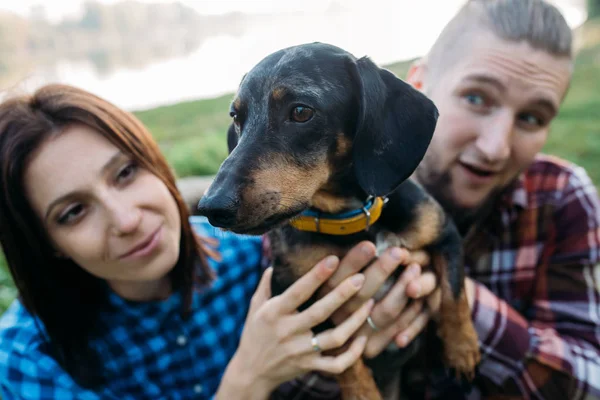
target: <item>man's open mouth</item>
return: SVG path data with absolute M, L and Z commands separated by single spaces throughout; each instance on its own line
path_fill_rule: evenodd
M 486 169 L 483 169 L 473 165 L 460 162 L 461 165 L 468 170 L 474 174 L 483 177 L 488 177 L 493 175 L 497 173 L 498 172 Z

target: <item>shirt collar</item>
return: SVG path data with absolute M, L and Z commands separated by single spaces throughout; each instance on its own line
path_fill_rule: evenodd
M 173 292 L 167 299 L 161 300 L 137 302 L 125 299 L 112 290 L 108 284 L 106 284 L 106 288 L 109 306 L 114 309 L 118 310 L 123 313 L 135 317 L 143 317 L 149 315 L 153 315 L 160 318 L 161 315 L 167 315 L 176 310 L 181 310 L 182 298 L 180 291 Z
M 512 183 L 503 190 L 501 197 L 500 204 L 507 208 L 518 208 L 522 209 L 527 208 L 528 204 L 528 199 L 526 187 L 526 180 L 525 173 L 522 171 Z

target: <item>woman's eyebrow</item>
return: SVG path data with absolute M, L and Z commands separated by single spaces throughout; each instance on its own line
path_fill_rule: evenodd
M 116 151 L 101 169 L 100 174 L 103 175 L 109 170 L 110 170 L 113 165 L 119 162 L 122 157 L 124 157 L 124 154 L 120 151 Z
M 121 151 L 116 151 L 110 158 L 102 167 L 100 171 L 100 175 L 104 175 L 114 164 L 117 164 L 124 155 Z M 61 196 L 60 196 L 51 202 L 47 207 L 44 219 L 47 220 L 53 208 L 57 205 L 62 202 L 74 193 L 67 193 Z

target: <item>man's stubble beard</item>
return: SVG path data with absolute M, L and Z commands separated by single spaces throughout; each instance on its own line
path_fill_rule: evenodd
M 450 189 L 452 185 L 452 178 L 449 170 L 443 171 L 437 171 L 428 166 L 432 156 L 426 156 L 422 163 L 417 169 L 415 173 L 417 180 L 425 189 L 444 209 L 452 218 L 457 226 L 461 235 L 465 236 L 473 226 L 484 220 L 488 215 L 503 188 L 495 188 L 477 207 L 464 207 L 457 205 Z

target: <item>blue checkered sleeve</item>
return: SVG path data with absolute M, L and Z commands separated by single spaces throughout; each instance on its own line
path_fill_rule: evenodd
M 33 319 L 24 317 L 25 309 L 15 301 L 3 316 L 0 329 L 4 331 L 2 340 L 12 341 L 12 346 L 0 346 L 0 370 L 2 386 L 0 386 L 0 394 L 3 400 L 20 399 L 18 400 L 33 399 L 39 400 L 48 399 L 80 399 L 91 400 L 100 399 L 99 395 L 80 388 L 64 370 L 49 356 L 38 350 L 38 345 L 35 334 L 36 331 L 33 326 L 22 326 L 24 320 L 28 324 L 33 325 Z M 3 384 L 10 381 L 10 387 Z M 8 352 L 9 347 L 12 351 Z

